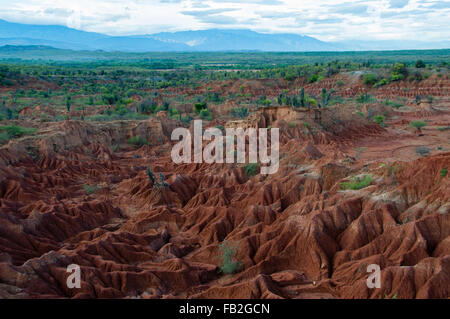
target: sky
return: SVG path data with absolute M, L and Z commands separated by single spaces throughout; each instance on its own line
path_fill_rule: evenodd
M 172 0 L 78 0 L 74 1 L 52 0 L 0 0 L 0 18 L 12 22 L 35 24 L 57 24 L 87 31 L 116 35 L 148 34 L 169 31 L 198 30 L 214 28 L 227 29 L 248 29 L 265 33 L 293 33 L 311 36 L 324 41 L 363 40 L 410 40 L 447 41 L 450 37 L 450 0 L 359 0 L 355 1 L 317 0 L 308 1 L 300 0 Z

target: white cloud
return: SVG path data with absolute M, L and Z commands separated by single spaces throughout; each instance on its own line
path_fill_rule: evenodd
M 448 1 L 418 0 L 359 0 L 355 1 L 321 0 L 308 1 L 288 0 L 149 0 L 79 0 L 75 3 L 64 2 L 56 0 L 0 0 L 0 18 L 12 22 L 67 25 L 85 30 L 116 35 L 146 34 L 164 31 L 194 30 L 212 28 L 248 28 L 256 31 L 269 32 L 289 32 L 308 35 L 327 41 L 334 40 L 361 39 L 365 40 L 376 39 L 395 39 L 412 40 L 418 38 L 431 41 L 438 40 L 447 40 L 450 36 L 448 25 L 449 8 Z

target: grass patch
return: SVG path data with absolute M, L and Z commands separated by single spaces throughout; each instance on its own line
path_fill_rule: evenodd
M 371 184 L 373 179 L 371 175 L 365 175 L 362 177 L 356 177 L 354 178 L 350 181 L 341 183 L 341 189 L 344 190 L 350 189 L 353 190 L 358 190 L 366 187 L 370 185 Z

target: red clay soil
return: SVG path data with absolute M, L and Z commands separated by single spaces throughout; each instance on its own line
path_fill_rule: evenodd
M 171 144 L 168 139 L 174 124 L 165 119 L 138 122 L 128 121 L 98 124 L 70 121 L 49 124 L 38 131 L 38 137 L 26 137 L 12 141 L 0 150 L 0 298 L 113 298 L 393 298 L 450 298 L 450 180 L 444 170 L 450 168 L 449 131 L 439 131 L 436 126 L 450 125 L 448 113 L 434 113 L 427 118 L 429 125 L 420 137 L 407 127 L 414 115 L 399 115 L 385 129 L 375 124 L 353 122 L 349 125 L 320 130 L 301 126 L 286 127 L 281 130 L 280 169 L 275 175 L 248 177 L 242 164 L 174 164 L 170 158 Z M 225 241 L 236 246 L 236 259 L 242 266 L 235 274 L 224 275 L 219 272 L 220 256 L 219 244 Z M 372 184 L 359 190 L 341 190 L 341 182 L 361 174 L 371 174 Z M 381 289 L 369 289 L 366 284 L 367 268 L 371 263 L 381 266 Z M 66 284 L 69 264 L 81 265 L 81 289 L 69 289 Z M 125 141 L 138 132 L 149 139 L 158 135 L 164 137 L 138 149 L 126 145 Z M 162 173 L 169 187 L 155 187 L 145 172 L 150 165 L 156 177 Z M 422 157 L 415 153 L 414 146 L 429 146 L 431 154 Z M 98 190 L 86 191 L 86 185 L 96 185 Z M 114 153 L 110 147 L 120 144 Z

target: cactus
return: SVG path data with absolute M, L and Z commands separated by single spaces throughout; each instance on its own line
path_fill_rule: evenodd
M 329 103 L 331 99 L 331 96 L 333 92 L 333 90 L 328 91 L 324 88 L 322 88 L 321 97 L 321 102 L 320 106 L 322 107 L 326 107 Z
M 155 186 L 155 178 L 153 173 L 151 167 L 148 167 L 146 171 L 147 174 L 149 179 L 153 186 L 154 184 Z
M 162 188 L 170 187 L 168 186 L 170 185 L 166 183 L 164 175 L 162 173 L 158 173 L 159 179 L 159 181 L 157 181 L 153 172 L 151 166 L 147 168 L 146 172 L 149 179 L 153 187 L 153 189 L 158 190 Z

